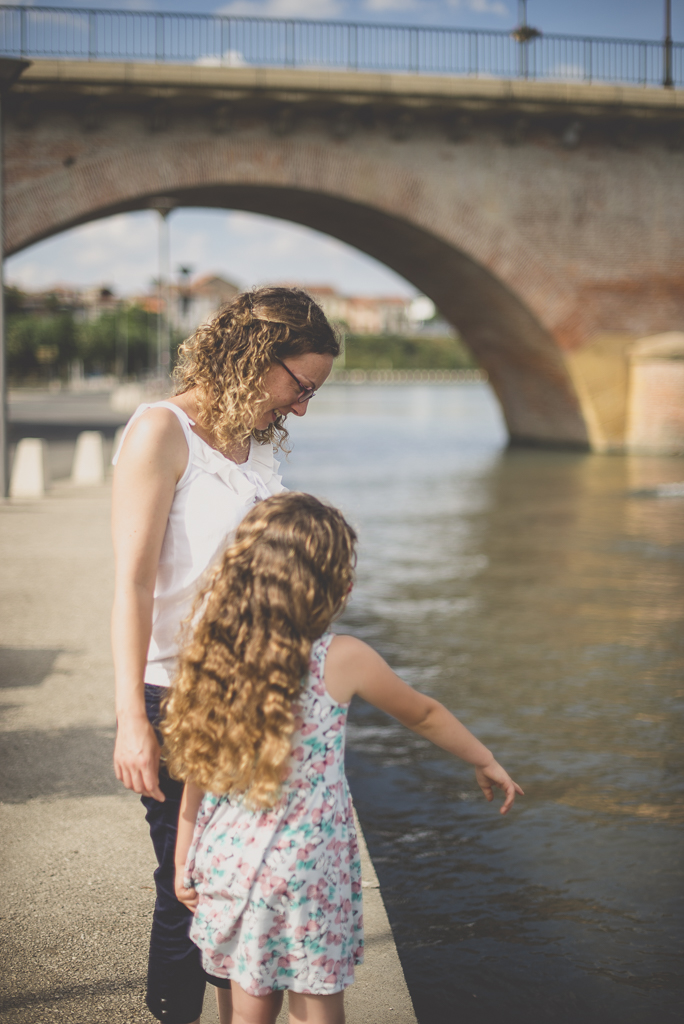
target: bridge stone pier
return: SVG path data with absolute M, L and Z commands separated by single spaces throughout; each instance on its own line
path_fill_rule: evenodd
M 672 90 L 403 75 L 59 60 L 33 62 L 6 98 L 6 250 L 7 255 L 71 227 L 110 214 L 149 207 L 151 196 L 172 196 L 180 206 L 235 208 L 276 216 L 324 231 L 379 259 L 423 291 L 458 329 L 487 374 L 501 403 L 512 441 L 621 450 L 628 441 L 630 347 L 640 338 L 684 329 L 684 93 Z

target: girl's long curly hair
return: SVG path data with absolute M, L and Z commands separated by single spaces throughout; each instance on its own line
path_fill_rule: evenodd
M 323 634 L 344 605 L 353 580 L 356 535 L 339 511 L 307 494 L 293 492 L 274 496 L 257 504 L 239 525 L 234 541 L 197 598 L 195 616 L 200 615 L 191 638 L 182 651 L 178 673 L 168 695 L 161 730 L 164 737 L 163 753 L 171 775 L 218 794 L 243 795 L 251 808 L 270 807 L 277 802 L 294 730 L 293 703 L 307 674 L 312 642 Z
M 239 294 L 214 317 L 200 327 L 179 347 L 179 358 L 174 373 L 177 395 L 196 387 L 200 423 L 212 436 L 221 450 L 233 443 L 243 443 L 250 437 L 282 447 L 288 436 L 282 416 L 264 430 L 256 430 L 254 426 L 257 403 L 265 395 L 264 376 L 275 360 L 308 353 L 340 355 L 340 344 L 322 309 L 301 289 L 280 287 L 263 287 Z

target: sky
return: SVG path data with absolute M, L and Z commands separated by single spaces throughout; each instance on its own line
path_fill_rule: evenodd
M 228 0 L 227 4 L 205 0 L 92 0 L 88 3 L 58 2 L 54 0 L 40 0 L 25 6 L 56 7 L 75 7 L 236 14 L 254 14 L 269 17 L 331 18 L 353 22 L 372 22 L 411 25 L 437 25 L 468 29 L 512 29 L 518 22 L 518 0 Z M 527 0 L 527 17 L 529 24 L 547 33 L 595 36 L 618 36 L 634 39 L 659 39 L 664 29 L 665 0 Z M 674 38 L 684 42 L 684 0 L 672 0 Z
M 305 284 L 329 284 L 346 294 L 415 294 L 414 288 L 383 265 L 335 239 L 287 222 L 239 211 L 178 209 L 169 216 L 171 265 L 174 276 L 179 265 L 191 266 L 194 276 L 216 272 L 242 287 L 283 280 Z M 158 214 L 143 211 L 92 222 L 30 247 L 5 261 L 6 282 L 30 290 L 42 290 L 57 284 L 84 286 L 107 284 L 118 294 L 135 294 L 146 290 L 157 271 Z M 518 23 L 518 0 L 230 0 L 222 5 L 208 0 L 92 0 L 88 4 L 42 2 L 25 6 L 75 7 L 253 15 L 508 30 Z M 650 39 L 661 39 L 664 25 L 664 0 L 527 0 L 528 23 L 547 33 Z M 672 0 L 673 39 L 684 41 L 684 0 Z
M 249 14 L 262 16 L 341 20 L 510 30 L 518 21 L 518 0 L 229 0 L 225 4 L 205 0 L 91 0 L 85 3 L 41 1 L 27 6 L 147 10 L 204 13 Z M 661 39 L 664 23 L 664 0 L 527 0 L 528 22 L 544 32 L 647 39 Z M 672 0 L 673 37 L 684 42 L 684 0 Z
M 243 288 L 266 283 L 330 284 L 346 295 L 416 295 L 415 289 L 386 267 L 349 246 L 317 231 L 272 218 L 238 211 L 178 209 L 169 216 L 170 264 L 173 279 L 177 279 L 179 266 L 191 267 L 193 278 L 214 272 Z M 119 295 L 143 294 L 157 273 L 158 213 L 148 211 L 119 215 L 84 225 L 31 247 L 6 261 L 6 282 L 28 290 L 43 290 L 60 283 L 75 286 L 107 284 Z

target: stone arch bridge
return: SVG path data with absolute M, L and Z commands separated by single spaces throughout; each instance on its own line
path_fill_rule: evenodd
M 324 231 L 381 260 L 429 296 L 460 333 L 490 377 L 514 441 L 612 449 L 624 445 L 627 402 L 626 350 L 636 338 L 684 327 L 684 93 L 673 90 L 320 71 L 37 60 L 27 69 L 5 99 L 6 251 L 8 255 L 65 229 L 106 215 L 148 207 L 151 196 L 170 195 L 181 205 L 232 208 L 273 215 Z

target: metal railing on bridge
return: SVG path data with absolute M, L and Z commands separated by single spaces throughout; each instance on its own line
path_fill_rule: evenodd
M 684 44 L 543 34 L 522 42 L 509 32 L 220 15 L 0 5 L 0 53 L 6 56 L 70 59 L 191 63 L 208 66 L 267 67 L 408 73 L 585 82 L 622 83 L 647 86 L 684 85 Z

